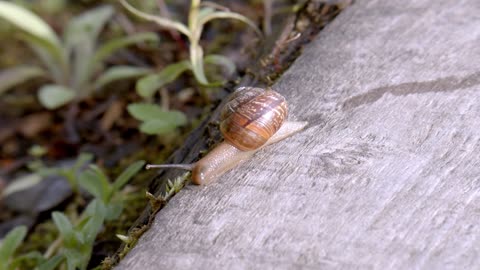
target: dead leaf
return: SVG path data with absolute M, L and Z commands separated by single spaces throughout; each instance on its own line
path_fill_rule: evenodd
M 23 135 L 28 138 L 31 138 L 37 135 L 41 132 L 47 129 L 48 129 L 52 122 L 52 117 L 51 113 L 47 112 L 41 112 L 43 113 L 38 113 L 30 115 L 26 117 L 21 120 L 21 124 L 18 127 L 18 131 Z
M 104 114 L 102 118 L 100 123 L 100 127 L 102 131 L 106 131 L 110 130 L 113 125 L 119 117 L 121 117 L 125 109 L 124 108 L 125 105 L 124 102 L 118 100 L 113 102 Z

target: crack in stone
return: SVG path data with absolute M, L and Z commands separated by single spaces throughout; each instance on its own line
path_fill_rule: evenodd
M 396 96 L 404 96 L 412 94 L 434 92 L 449 92 L 457 90 L 464 89 L 480 84 L 480 72 L 477 72 L 464 77 L 451 76 L 445 77 L 430 81 L 418 82 L 411 82 L 394 85 L 388 85 L 372 89 L 363 94 L 354 96 L 346 100 L 342 105 L 342 110 L 348 110 L 363 105 L 372 103 L 380 99 L 384 94 L 389 93 Z

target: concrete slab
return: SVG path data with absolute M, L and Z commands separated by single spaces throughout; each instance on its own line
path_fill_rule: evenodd
M 286 96 L 289 101 L 293 119 L 309 120 L 311 125 L 307 130 L 285 141 L 261 151 L 249 162 L 225 175 L 218 181 L 205 187 L 189 186 L 180 192 L 157 216 L 153 226 L 116 269 L 423 269 L 480 269 L 480 0 L 408 0 L 402 1 L 366 0 L 357 2 L 345 11 L 314 40 L 274 87 Z

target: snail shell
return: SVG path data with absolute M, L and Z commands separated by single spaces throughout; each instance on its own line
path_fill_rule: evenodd
M 227 103 L 222 112 L 221 117 L 220 130 L 226 141 L 243 151 L 250 151 L 258 148 L 264 145 L 272 135 L 278 131 L 287 117 L 288 112 L 287 103 L 284 97 L 278 93 L 270 89 L 266 91 L 260 88 L 246 87 L 238 90 Z

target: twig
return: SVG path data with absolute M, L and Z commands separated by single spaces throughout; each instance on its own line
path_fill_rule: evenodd
M 272 8 L 273 0 L 265 0 L 263 1 L 264 5 L 264 10 L 263 25 L 263 29 L 266 36 L 270 35 L 272 31 L 271 21 L 272 19 Z
M 228 8 L 213 2 L 207 1 L 205 1 L 200 4 L 202 6 L 211 7 L 215 9 L 229 12 L 231 10 Z

